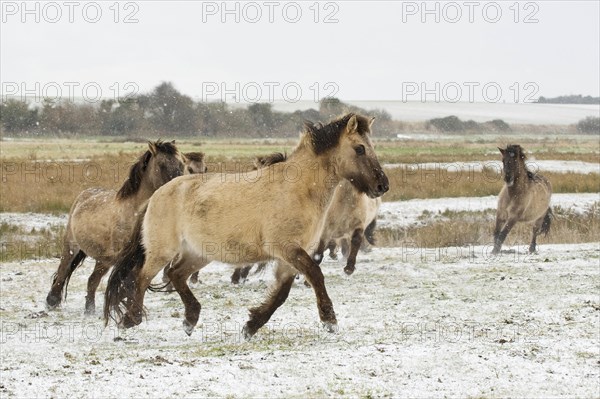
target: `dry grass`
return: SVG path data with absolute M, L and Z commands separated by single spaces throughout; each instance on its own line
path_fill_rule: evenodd
M 90 187 L 118 188 L 127 177 L 129 167 L 147 147 L 145 143 L 62 139 L 54 140 L 2 141 L 2 174 L 0 211 L 66 213 L 78 193 Z M 384 197 L 384 201 L 391 201 L 420 198 L 497 195 L 502 186 L 499 174 L 491 170 L 483 172 L 448 172 L 443 169 L 416 172 L 407 169 L 389 168 L 387 172 L 391 182 L 391 191 Z M 382 163 L 399 163 L 476 161 L 499 160 L 496 147 L 514 139 L 486 136 L 482 138 L 454 137 L 442 140 L 400 141 L 377 141 L 377 151 Z M 229 140 L 178 140 L 178 146 L 184 151 L 205 151 L 208 163 L 227 162 L 226 170 L 233 170 L 233 162 L 249 162 L 257 155 L 292 150 L 295 140 L 260 140 L 233 139 Z M 598 142 L 586 136 L 579 136 L 574 140 L 559 137 L 555 138 L 519 139 L 526 149 L 535 153 L 537 159 L 565 159 L 598 162 Z M 552 183 L 555 192 L 600 192 L 600 174 L 592 175 L 545 173 Z
M 473 245 L 493 245 L 494 212 L 490 210 L 486 212 L 444 212 L 441 219 L 435 220 L 423 226 L 416 226 L 403 229 L 382 228 L 377 230 L 376 239 L 379 246 L 392 247 L 411 245 L 422 248 L 428 248 Z M 542 236 L 538 237 L 538 246 L 547 243 L 561 243 L 566 244 L 573 243 L 596 242 L 600 236 L 600 202 L 597 203 L 584 214 L 580 214 L 557 207 L 553 208 L 555 216 L 552 223 L 551 229 L 547 237 Z M 505 245 L 529 245 L 531 238 L 531 225 L 523 224 L 517 224 L 507 238 Z
M 384 197 L 384 201 L 391 201 L 406 200 L 418 198 L 471 197 L 498 195 L 503 185 L 502 176 L 496 171 L 489 169 L 483 172 L 466 171 L 462 172 L 447 171 L 443 168 L 432 170 L 416 170 L 408 168 L 390 168 L 385 170 L 390 180 L 390 190 Z M 552 184 L 554 193 L 579 193 L 600 192 L 600 174 L 554 173 L 544 171 L 543 175 L 549 179 Z
M 65 226 L 54 226 L 40 230 L 34 229 L 27 230 L 22 227 L 2 222 L 0 226 L 0 232 L 2 237 L 0 241 L 0 262 L 18 261 L 34 259 L 59 258 L 61 253 L 64 234 L 65 230 Z

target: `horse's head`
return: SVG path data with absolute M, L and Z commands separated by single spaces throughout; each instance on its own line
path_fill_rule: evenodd
M 148 149 L 130 169 L 129 176 L 117 194 L 118 198 L 123 199 L 134 195 L 139 192 L 140 187 L 144 186 L 148 188 L 153 192 L 172 179 L 182 175 L 184 170 L 184 158 L 173 142 L 164 142 L 159 140 L 155 142 L 148 142 Z
M 508 145 L 506 149 L 498 148 L 502 155 L 503 169 L 504 180 L 509 187 L 513 185 L 515 181 L 515 177 L 517 176 L 519 167 L 520 164 L 524 164 L 526 157 L 524 151 L 520 145 Z
M 206 173 L 208 169 L 204 160 L 205 155 L 201 152 L 190 152 L 184 154 L 185 160 L 185 169 L 184 174 L 195 174 Z
M 370 138 L 372 126 L 374 119 L 350 113 L 324 126 L 306 122 L 305 127 L 312 142 L 313 149 L 317 155 L 327 153 L 336 174 L 349 181 L 359 192 L 367 194 L 371 198 L 379 197 L 389 190 L 389 182 L 377 158 Z

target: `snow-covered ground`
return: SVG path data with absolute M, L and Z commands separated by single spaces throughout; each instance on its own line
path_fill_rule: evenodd
M 313 397 L 336 396 L 365 397 L 599 397 L 600 341 L 600 243 L 569 245 L 540 245 L 539 254 L 529 255 L 521 248 L 513 248 L 497 257 L 489 257 L 490 248 L 472 247 L 434 249 L 400 248 L 377 248 L 367 254 L 359 254 L 356 272 L 350 278 L 343 275 L 341 264 L 327 259 L 322 265 L 341 329 L 337 334 L 326 333 L 319 325 L 313 290 L 296 283 L 287 301 L 249 343 L 242 340 L 239 332 L 247 317 L 246 308 L 260 302 L 272 277 L 268 271 L 254 276 L 242 287 L 229 284 L 229 268 L 213 263 L 201 272 L 202 283 L 193 290 L 203 306 L 200 324 L 190 338 L 181 327 L 182 304 L 177 294 L 149 293 L 147 297 L 148 319 L 136 328 L 120 334 L 112 323 L 105 329 L 99 317 L 83 318 L 85 283 L 93 264 L 88 262 L 72 276 L 68 300 L 59 311 L 45 311 L 44 300 L 58 261 L 48 260 L 0 264 L 0 397 Z
M 385 227 L 404 227 L 412 225 L 418 222 L 419 218 L 426 212 L 434 215 L 446 211 L 460 212 L 464 211 L 471 212 L 478 212 L 497 208 L 497 196 L 488 196 L 484 197 L 463 197 L 428 199 L 417 199 L 404 201 L 390 202 L 384 202 L 381 206 L 377 222 L 378 226 Z M 559 206 L 566 210 L 571 210 L 579 213 L 583 213 L 596 203 L 600 201 L 600 193 L 581 193 L 579 194 L 569 193 L 563 194 L 552 194 L 551 206 Z
M 470 162 L 455 162 L 447 163 L 443 162 L 437 163 L 407 163 L 387 164 L 383 165 L 388 168 L 404 168 L 408 173 L 423 170 L 438 170 L 448 172 L 480 172 L 486 169 L 500 173 L 502 169 L 502 161 L 472 161 Z M 584 174 L 594 173 L 599 175 L 600 171 L 600 164 L 580 161 L 558 160 L 527 160 L 527 165 L 529 170 L 536 172 L 575 173 Z

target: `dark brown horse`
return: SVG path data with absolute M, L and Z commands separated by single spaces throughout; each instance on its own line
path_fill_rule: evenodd
M 99 188 L 89 188 L 78 195 L 71 208 L 63 242 L 63 249 L 60 263 L 52 283 L 51 289 L 46 299 L 47 305 L 50 309 L 57 307 L 61 302 L 63 295 L 66 297 L 68 283 L 73 272 L 89 256 L 96 260 L 95 268 L 88 280 L 85 313 L 89 315 L 95 312 L 95 293 L 102 278 L 113 264 L 114 259 L 132 232 L 137 216 L 138 208 L 145 203 L 158 188 L 175 177 L 182 175 L 184 168 L 184 159 L 173 142 L 164 142 L 160 141 L 147 143 L 149 148 L 130 169 L 128 178 L 118 191 Z
M 264 304 L 250 310 L 250 318 L 243 328 L 244 335 L 248 340 L 286 300 L 296 274 L 302 273 L 313 288 L 321 321 L 330 333 L 337 330 L 337 321 L 332 302 L 328 296 L 322 271 L 309 254 L 316 248 L 322 232 L 325 215 L 337 186 L 343 179 L 348 180 L 360 191 L 373 198 L 379 197 L 389 190 L 389 182 L 378 161 L 370 139 L 372 119 L 353 114 L 349 114 L 320 128 L 308 123 L 299 144 L 286 162 L 272 165 L 273 171 L 266 176 L 259 169 L 243 179 L 218 175 L 207 179 L 201 175 L 184 176 L 165 185 L 154 194 L 139 217 L 129 243 L 120 253 L 107 285 L 104 312 L 106 324 L 111 317 L 125 328 L 141 324 L 144 312 L 143 304 L 145 293 L 156 274 L 167 264 L 172 264 L 168 274 L 185 307 L 184 330 L 190 335 L 198 321 L 201 305 L 188 287 L 187 278 L 213 260 L 241 266 L 251 263 L 277 259 L 276 282 Z M 290 163 L 296 168 L 293 175 L 288 174 Z
M 511 230 L 517 222 L 533 223 L 533 234 L 529 249 L 530 254 L 536 251 L 536 239 L 539 234 L 548 234 L 552 219 L 552 212 L 550 205 L 552 190 L 550 182 L 544 177 L 528 170 L 525 163 L 526 157 L 524 151 L 520 145 L 508 145 L 506 149 L 499 148 L 503 158 L 503 172 L 505 184 L 499 195 L 494 234 L 494 247 L 492 253 L 496 254 L 500 252 L 502 244 Z

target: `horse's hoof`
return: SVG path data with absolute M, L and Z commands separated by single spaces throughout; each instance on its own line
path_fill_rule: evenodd
M 140 324 L 141 322 L 141 316 L 138 321 L 133 319 L 127 314 L 126 314 L 123 319 L 121 323 L 121 326 L 126 329 L 128 329 L 136 326 Z
M 332 333 L 338 333 L 339 331 L 339 327 L 337 323 L 337 321 L 329 322 L 331 321 L 326 321 L 322 322 L 323 326 L 327 332 Z
M 253 336 L 256 332 L 257 331 L 253 329 L 248 326 L 248 324 L 246 324 L 242 329 L 242 334 L 244 338 L 246 341 L 250 341 Z
M 187 320 L 184 320 L 183 322 L 183 326 L 185 333 L 190 337 L 195 327 L 195 325 L 194 325 Z
M 89 308 L 87 306 L 84 312 L 84 316 L 89 317 L 91 317 L 95 315 L 95 307 Z
M 352 275 L 355 270 L 355 268 L 346 267 L 345 266 L 344 271 L 346 275 Z
M 61 301 L 61 300 L 60 296 L 56 296 L 51 294 L 48 294 L 46 301 L 47 308 L 48 310 L 52 310 L 56 308 L 60 305 Z

